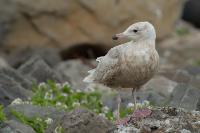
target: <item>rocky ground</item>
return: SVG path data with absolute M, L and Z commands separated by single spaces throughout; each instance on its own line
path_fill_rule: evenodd
M 107 6 L 103 5 L 106 0 L 97 0 L 92 4 L 86 0 L 68 0 L 66 5 L 66 0 L 41 0 L 39 4 L 32 0 L 0 0 L 0 48 L 0 89 L 0 104 L 5 107 L 0 106 L 0 133 L 90 133 L 187 133 L 200 133 L 200 44 L 200 31 L 184 22 L 178 20 L 183 4 L 182 0 L 144 0 L 147 4 L 141 4 L 141 1 L 134 0 L 134 4 L 129 4 L 129 2 L 118 0 L 113 0 L 108 2 Z M 133 100 L 130 91 L 124 91 L 116 92 L 107 87 L 96 84 L 89 85 L 82 82 L 88 71 L 96 66 L 95 57 L 104 55 L 108 48 L 117 45 L 110 40 L 113 33 L 117 33 L 134 21 L 151 19 L 158 30 L 157 48 L 160 56 L 160 70 L 142 89 L 137 92 L 138 106 L 151 108 L 152 112 L 150 116 L 142 119 L 134 119 L 131 110 Z M 126 125 L 117 126 L 114 121 L 116 112 L 117 98 L 118 93 L 120 93 L 122 100 L 121 116 L 130 119 Z M 52 88 L 44 91 L 39 89 L 47 81 Z M 54 88 L 62 88 L 64 85 L 71 86 L 63 91 Z M 106 14 L 101 11 L 112 8 L 116 11 L 111 11 Z M 52 99 L 52 93 L 56 93 L 55 99 Z M 85 17 L 80 22 L 80 15 Z M 49 83 L 48 80 L 54 81 L 56 83 Z M 129 13 L 134 11 L 134 15 Z M 139 12 L 142 8 L 143 12 Z

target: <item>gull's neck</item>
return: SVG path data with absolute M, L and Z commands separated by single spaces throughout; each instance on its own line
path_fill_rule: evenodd
M 134 45 L 149 47 L 152 48 L 155 48 L 155 39 L 141 39 L 139 40 L 135 41 L 133 40 L 129 42 Z

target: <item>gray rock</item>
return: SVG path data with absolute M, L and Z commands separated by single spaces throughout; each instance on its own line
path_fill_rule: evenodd
M 184 69 L 190 74 L 194 76 L 200 75 L 200 67 L 196 66 L 186 66 Z
M 18 72 L 14 69 L 10 67 L 5 67 L 7 68 L 2 67 L 4 68 L 0 68 L 0 74 L 2 74 L 11 79 L 20 84 L 23 88 L 31 90 L 32 88 L 32 82 L 29 80 L 24 76 Z
M 63 129 L 65 133 L 106 133 L 113 132 L 111 131 L 115 128 L 114 124 L 102 117 L 98 116 L 95 114 L 85 109 L 78 108 L 70 112 L 65 114 L 61 119 L 57 119 L 57 121 L 52 124 L 46 131 L 46 133 L 52 133 L 55 131 L 56 127 L 61 126 Z
M 184 108 L 188 110 L 195 110 L 199 108 L 198 106 L 200 97 L 200 90 L 191 86 L 192 85 L 184 84 L 179 84 L 174 90 L 172 94 L 172 99 L 170 103 L 171 106 L 175 107 L 179 107 Z
M 9 106 L 5 108 L 4 112 L 5 112 L 8 119 L 15 119 L 15 118 L 11 113 L 10 111 L 13 110 L 17 112 L 19 112 L 26 116 L 26 117 L 31 118 L 35 117 L 39 117 L 43 119 L 51 118 L 52 119 L 56 119 L 61 118 L 61 117 L 64 113 L 64 111 L 63 110 L 59 110 L 55 108 L 51 107 L 42 107 L 34 105 L 28 104 L 21 104 L 17 105 L 9 105 Z
M 10 65 L 16 68 L 17 68 L 24 63 L 30 58 L 33 56 L 38 55 L 51 67 L 53 67 L 59 63 L 60 61 L 61 63 L 61 57 L 60 57 L 58 49 L 54 48 L 46 47 L 23 47 L 16 49 L 17 50 L 11 52 L 11 53 L 7 58 L 8 61 Z
M 6 60 L 2 57 L 0 57 L 0 68 L 4 68 L 9 67 L 9 66 Z M 0 52 L 1 52 L 1 51 L 0 50 Z
M 200 67 L 196 66 L 188 66 L 178 69 L 173 69 L 165 70 L 160 74 L 163 75 L 170 79 L 171 80 L 175 81 L 179 83 L 185 83 L 190 84 L 195 87 L 200 88 L 200 83 L 199 85 L 200 79 Z
M 86 87 L 87 84 L 83 82 L 83 80 L 88 74 L 88 72 L 91 68 L 91 66 L 85 64 L 80 60 L 69 60 L 65 62 L 63 62 L 57 65 L 56 69 L 58 72 L 63 74 L 72 86 L 72 88 L 78 89 L 82 89 Z M 92 62 L 88 62 L 91 63 L 92 65 Z
M 144 86 L 145 90 L 151 89 L 151 90 L 155 91 L 161 95 L 167 97 L 169 97 L 171 94 L 174 88 L 176 87 L 177 83 L 163 76 L 156 76 L 154 77 Z
M 113 132 L 116 133 L 124 133 L 123 131 L 127 131 L 127 132 L 126 133 L 181 133 L 190 133 L 188 132 L 195 133 L 199 133 L 199 128 L 200 112 L 196 111 L 187 111 L 183 109 L 171 108 L 166 107 L 168 108 L 163 107 L 165 108 L 155 108 L 151 109 L 152 111 L 151 115 L 147 117 L 144 119 L 140 119 L 138 120 L 133 117 L 130 118 L 130 120 L 127 125 L 122 126 Z M 133 129 L 134 132 L 130 132 L 133 131 L 130 129 Z M 129 129 L 128 132 L 127 129 L 128 129 Z
M 11 120 L 7 121 L 0 126 L 0 132 L 3 133 L 36 133 L 30 126 L 26 125 L 25 125 L 14 120 Z
M 40 83 L 41 82 L 46 82 L 48 80 L 52 80 L 56 82 L 62 82 L 62 79 L 58 73 L 49 67 L 42 58 L 39 57 L 41 56 L 33 56 L 33 57 L 29 59 L 29 60 L 19 67 L 18 71 L 22 74 L 28 76 L 26 77 L 30 77 L 36 80 L 36 82 Z
M 6 105 L 10 104 L 13 100 L 17 98 L 22 98 L 20 99 L 26 100 L 31 96 L 32 92 L 26 89 L 18 82 L 17 82 L 13 79 L 4 74 L 0 73 L 0 93 L 1 91 L 0 96 L 0 104 Z

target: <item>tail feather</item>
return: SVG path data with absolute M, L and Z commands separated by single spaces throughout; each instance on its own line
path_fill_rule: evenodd
M 82 80 L 84 81 L 82 82 L 91 83 L 94 81 L 94 75 L 95 69 L 93 69 L 87 72 L 90 73 L 90 74 Z
M 103 56 L 99 57 L 95 60 L 98 62 L 100 62 L 103 57 Z

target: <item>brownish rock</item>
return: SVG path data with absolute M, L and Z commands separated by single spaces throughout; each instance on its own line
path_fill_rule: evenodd
M 5 36 L 5 40 L 3 44 L 8 47 L 14 48 L 20 45 L 26 46 L 35 45 L 43 46 L 48 45 L 62 48 L 75 45 L 84 43 L 97 44 L 105 44 L 109 46 L 115 45 L 110 39 L 113 34 L 123 30 L 126 26 L 138 21 L 149 21 L 155 25 L 157 30 L 159 39 L 164 37 L 170 34 L 174 27 L 174 24 L 179 17 L 182 7 L 182 0 L 146 0 L 142 1 L 138 0 L 134 0 L 130 2 L 129 0 L 109 0 L 111 1 L 103 0 L 56 0 L 41 0 L 37 2 L 33 0 L 13 0 L 12 3 L 17 8 L 16 14 L 20 14 L 15 16 L 19 16 L 16 21 L 7 22 L 12 24 L 10 32 Z

